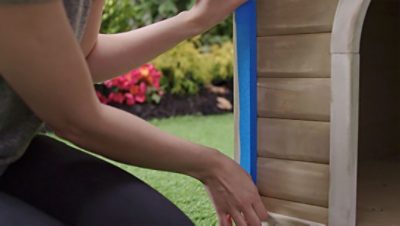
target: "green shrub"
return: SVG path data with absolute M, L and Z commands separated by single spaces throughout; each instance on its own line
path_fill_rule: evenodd
M 136 27 L 137 21 L 137 17 L 140 12 L 140 8 L 134 4 L 133 0 L 106 0 L 103 12 L 102 19 L 102 23 L 101 27 L 100 32 L 106 34 L 114 33 L 123 32 L 131 30 Z
M 180 95 L 191 94 L 196 94 L 201 86 L 205 83 L 211 80 L 211 75 L 209 74 L 210 66 L 206 57 L 197 49 L 194 41 L 185 41 L 173 49 L 165 53 L 153 61 L 154 65 L 163 72 L 165 78 L 160 81 L 166 92 Z
M 184 10 L 190 7 L 195 0 L 165 0 L 161 2 L 158 0 L 106 0 L 106 1 L 103 13 L 103 21 L 101 29 L 101 33 L 114 33 L 127 31 L 147 25 L 148 25 L 175 15 L 179 12 Z
M 155 60 L 153 62 L 156 67 L 163 72 L 164 76 L 161 82 L 163 88 L 168 92 L 177 95 L 192 95 L 197 93 L 203 85 L 211 84 L 213 80 L 218 79 L 228 80 L 233 78 L 233 46 L 232 42 L 226 42 L 221 45 L 213 45 L 205 52 L 196 47 L 199 43 L 199 37 L 198 37 L 191 40 L 185 41 L 173 49 L 162 55 Z
M 141 12 L 141 16 L 139 16 L 139 20 L 141 20 L 142 25 L 148 25 L 155 22 L 171 17 L 189 8 L 194 4 L 195 0 L 162 0 L 164 1 L 156 0 L 134 0 L 136 6 L 140 7 Z
M 234 69 L 234 64 L 233 66 L 234 61 L 233 56 L 234 54 L 233 43 L 229 41 L 225 42 L 220 45 L 213 45 L 209 54 L 209 58 L 211 61 L 211 73 L 213 76 L 212 80 L 231 80 L 233 79 Z
M 161 82 L 162 86 L 166 92 L 181 95 L 196 94 L 202 86 L 209 84 L 214 80 L 227 80 L 232 79 L 233 72 L 232 45 L 232 16 L 203 35 L 184 42 L 172 50 L 157 58 L 154 62 L 155 66 L 163 72 L 164 76 Z M 101 31 L 103 33 L 114 33 L 127 31 L 153 23 L 172 16 L 190 7 L 196 0 L 106 0 Z

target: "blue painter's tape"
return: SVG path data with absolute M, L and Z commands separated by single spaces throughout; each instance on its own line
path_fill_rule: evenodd
M 235 13 L 236 33 L 237 66 L 238 70 L 240 113 L 239 121 L 240 149 L 240 164 L 252 177 L 254 181 L 256 181 L 257 171 L 257 58 L 256 9 L 256 0 L 248 0 L 248 2 L 239 8 Z

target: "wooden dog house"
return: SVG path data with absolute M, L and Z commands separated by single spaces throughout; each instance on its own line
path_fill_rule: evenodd
M 277 214 L 332 226 L 400 226 L 400 220 L 400 0 L 249 0 L 235 14 L 237 71 L 236 78 L 236 158 L 253 177 L 268 209 Z

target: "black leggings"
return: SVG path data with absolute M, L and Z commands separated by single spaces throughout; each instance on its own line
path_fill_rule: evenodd
M 41 135 L 35 137 L 24 156 L 9 167 L 0 179 L 0 225 L 9 226 L 55 226 L 62 225 L 85 226 L 190 226 L 194 224 L 177 207 L 156 191 L 137 178 L 106 162 L 75 149 L 51 138 Z

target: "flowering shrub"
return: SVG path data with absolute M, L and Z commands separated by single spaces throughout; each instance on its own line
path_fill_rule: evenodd
M 137 103 L 154 102 L 159 103 L 163 94 L 163 92 L 160 86 L 161 73 L 151 64 L 145 64 L 139 68 L 131 71 L 126 74 L 104 82 L 103 84 L 108 92 L 103 92 L 97 91 L 96 93 L 100 101 L 105 104 L 111 103 L 124 104 L 131 106 Z

